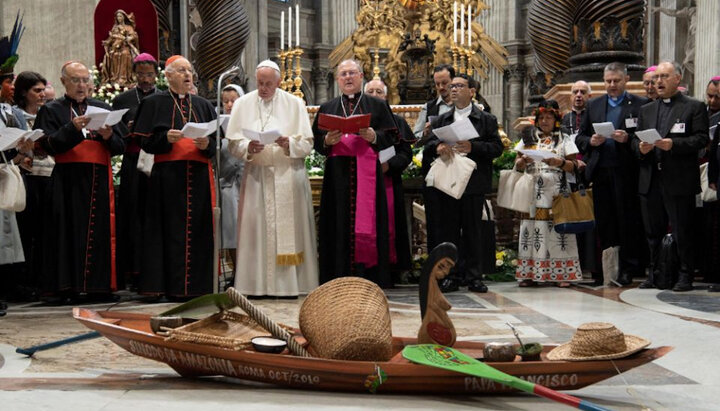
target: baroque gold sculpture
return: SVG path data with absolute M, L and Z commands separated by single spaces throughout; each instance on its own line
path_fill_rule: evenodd
M 426 0 L 422 1 L 394 0 L 365 0 L 358 10 L 356 17 L 358 28 L 338 45 L 329 56 L 331 66 L 335 67 L 344 59 L 354 58 L 363 64 L 364 72 L 369 75 L 373 72 L 373 52 L 377 48 L 387 52 L 387 56 L 384 60 L 385 81 L 388 87 L 388 101 L 392 104 L 398 104 L 400 100 L 398 89 L 401 74 L 407 71 L 406 63 L 401 60 L 401 54 L 398 50 L 405 34 L 413 34 L 419 32 L 421 36 L 428 35 L 429 39 L 435 41 L 434 64 L 452 64 L 453 16 L 453 0 Z M 474 20 L 472 27 L 472 49 L 475 53 L 470 54 L 466 70 L 476 73 L 480 78 L 487 78 L 491 66 L 501 72 L 507 64 L 507 50 L 485 32 L 484 26 Z M 481 11 L 490 9 L 482 0 L 459 0 L 459 4 L 473 6 L 473 10 Z

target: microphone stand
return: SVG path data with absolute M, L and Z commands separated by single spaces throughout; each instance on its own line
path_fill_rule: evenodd
M 223 81 L 225 77 L 236 73 L 240 70 L 238 66 L 234 66 L 222 73 L 218 79 L 217 88 L 217 104 L 218 112 L 216 130 L 216 153 L 215 157 L 216 161 L 215 180 L 216 204 L 213 209 L 214 229 L 213 244 L 214 242 L 213 267 L 219 278 L 221 272 L 220 251 L 222 248 L 222 239 L 221 230 L 222 226 L 221 219 L 222 214 L 221 207 L 222 201 L 219 177 L 221 162 L 221 154 L 223 133 L 221 127 L 221 120 L 220 115 L 222 111 L 221 95 L 223 87 Z M 219 279 L 213 275 L 213 293 L 217 294 L 219 291 Z

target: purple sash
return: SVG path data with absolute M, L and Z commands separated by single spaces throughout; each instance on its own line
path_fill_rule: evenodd
M 386 199 L 388 211 L 388 222 L 389 244 L 389 257 L 390 263 L 397 263 L 397 255 L 395 243 L 395 239 L 396 235 L 395 230 L 394 198 L 394 196 L 392 176 L 385 175 L 384 179 L 386 194 Z
M 339 142 L 331 148 L 330 157 L 339 156 L 356 157 L 357 161 L 356 171 L 357 175 L 357 187 L 355 209 L 355 250 L 354 263 L 364 263 L 367 268 L 377 265 L 378 260 L 376 214 L 376 201 L 377 155 L 368 142 L 358 135 L 354 134 L 343 134 Z

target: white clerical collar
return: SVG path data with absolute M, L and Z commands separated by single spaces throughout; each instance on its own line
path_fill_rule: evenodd
M 670 98 L 664 98 L 663 97 L 662 102 L 667 104 L 671 102 L 673 100 Z
M 343 94 L 349 99 L 355 99 L 358 94 L 359 96 L 359 93 L 355 93 L 353 94 Z
M 469 113 L 472 109 L 472 104 L 473 103 L 469 104 L 464 108 L 460 109 L 462 108 L 455 107 L 456 113 L 464 115 L 469 114 Z

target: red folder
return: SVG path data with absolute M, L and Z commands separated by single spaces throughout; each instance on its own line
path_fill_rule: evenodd
M 357 134 L 361 128 L 369 128 L 370 124 L 371 114 L 354 115 L 349 117 L 345 117 L 329 114 L 319 113 L 318 124 L 319 129 L 327 131 L 339 130 L 343 133 Z

